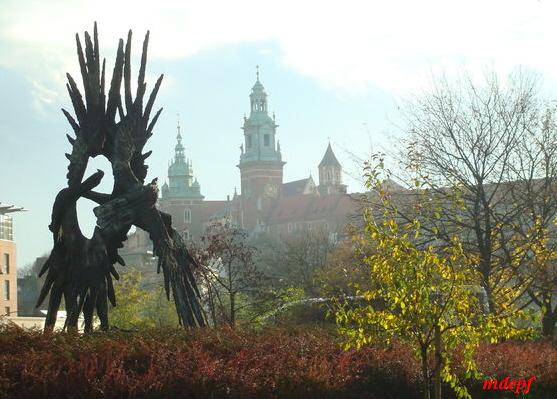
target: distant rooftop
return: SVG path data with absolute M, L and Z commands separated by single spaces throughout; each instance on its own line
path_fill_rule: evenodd
M 290 196 L 295 195 L 302 194 L 304 190 L 310 179 L 308 178 L 307 178 L 299 180 L 285 183 L 283 183 L 282 188 L 282 195 L 285 196 Z
M 26 211 L 28 210 L 22 207 L 17 207 L 13 205 L 5 204 L 4 204 L 0 202 L 0 215 L 4 215 L 4 214 L 22 211 Z
M 329 143 L 324 156 L 321 162 L 320 161 L 319 167 L 328 166 L 330 166 L 341 167 L 341 166 L 333 151 L 330 143 Z

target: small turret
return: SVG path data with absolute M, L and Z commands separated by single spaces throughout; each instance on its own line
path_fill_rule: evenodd
M 325 195 L 335 193 L 346 193 L 346 185 L 342 185 L 342 167 L 335 155 L 329 141 L 329 143 L 323 158 L 318 166 L 319 172 L 319 192 Z
M 162 198 L 204 199 L 200 192 L 200 185 L 195 178 L 194 182 L 193 168 L 191 159 L 187 159 L 185 155 L 185 148 L 182 143 L 182 137 L 180 125 L 178 121 L 177 128 L 177 132 L 174 158 L 168 168 L 168 185 L 163 186 L 162 193 Z

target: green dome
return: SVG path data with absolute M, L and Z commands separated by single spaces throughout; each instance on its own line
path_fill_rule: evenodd
M 175 156 L 168 168 L 168 176 L 169 184 L 163 186 L 162 195 L 163 198 L 197 199 L 202 199 L 204 198 L 200 191 L 200 185 L 197 180 L 193 181 L 193 170 L 191 160 L 187 160 L 185 156 L 184 146 L 182 144 L 182 139 L 179 124 L 178 126 L 177 143 L 175 147 Z
M 187 163 L 183 162 L 173 162 L 168 169 L 168 175 L 171 176 L 188 176 L 189 174 L 189 167 Z

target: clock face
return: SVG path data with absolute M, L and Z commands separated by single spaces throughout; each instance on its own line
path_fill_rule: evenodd
M 271 183 L 267 183 L 265 187 L 265 195 L 268 197 L 276 197 L 278 193 L 278 189 L 276 184 Z

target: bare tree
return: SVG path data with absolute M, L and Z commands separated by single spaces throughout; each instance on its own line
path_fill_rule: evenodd
M 320 294 L 320 288 L 315 279 L 317 273 L 321 271 L 326 267 L 329 254 L 334 245 L 329 239 L 329 233 L 323 229 L 315 229 L 309 230 L 303 229 L 277 239 L 266 237 L 264 244 L 260 242 L 261 254 L 258 258 L 258 262 L 268 276 L 274 279 L 275 283 L 280 286 L 293 286 L 303 288 L 307 296 L 315 296 Z
M 517 279 L 526 289 L 528 300 L 525 304 L 533 303 L 542 310 L 542 333 L 546 336 L 554 336 L 557 318 L 557 244 L 555 223 L 557 215 L 557 140 L 556 108 L 547 108 L 538 128 L 526 134 L 514 153 L 514 162 L 510 163 L 511 174 L 519 179 L 509 186 L 509 198 L 516 210 L 515 218 L 507 223 L 509 233 L 501 238 L 501 246 L 507 259 L 507 264 L 511 265 Z
M 511 193 L 514 182 L 524 177 L 520 167 L 516 165 L 517 154 L 527 137 L 539 127 L 539 105 L 535 80 L 524 74 L 518 73 L 511 76 L 505 85 L 501 84 L 494 74 L 487 74 L 483 85 L 476 85 L 471 78 L 466 78 L 456 86 L 452 85 L 445 79 L 438 80 L 430 93 L 413 99 L 408 104 L 404 114 L 410 135 L 405 142 L 404 151 L 399 158 L 404 170 L 414 174 L 413 189 L 398 197 L 427 196 L 438 205 L 432 208 L 440 217 L 430 218 L 431 223 L 424 224 L 423 229 L 430 233 L 430 239 L 439 243 L 448 242 L 457 231 L 467 251 L 477 257 L 477 268 L 482 276 L 482 285 L 486 292 L 490 310 L 497 311 L 494 298 L 499 290 L 513 286 L 517 294 L 513 300 L 521 298 L 522 281 L 508 271 L 508 245 L 509 224 L 517 221 L 517 215 L 522 212 L 523 204 L 513 204 Z M 399 217 L 412 221 L 420 211 L 412 206 L 399 208 Z M 402 198 L 397 205 L 420 203 L 412 198 Z
M 247 305 L 238 301 L 238 295 L 248 293 L 259 284 L 263 277 L 256 267 L 254 261 L 255 248 L 248 243 L 246 232 L 228 223 L 224 224 L 214 224 L 209 226 L 201 238 L 201 244 L 194 247 L 192 251 L 200 266 L 198 273 L 201 277 L 202 285 L 202 296 L 209 310 L 210 316 L 214 325 L 218 324 L 223 316 L 232 328 L 236 324 L 238 312 Z

